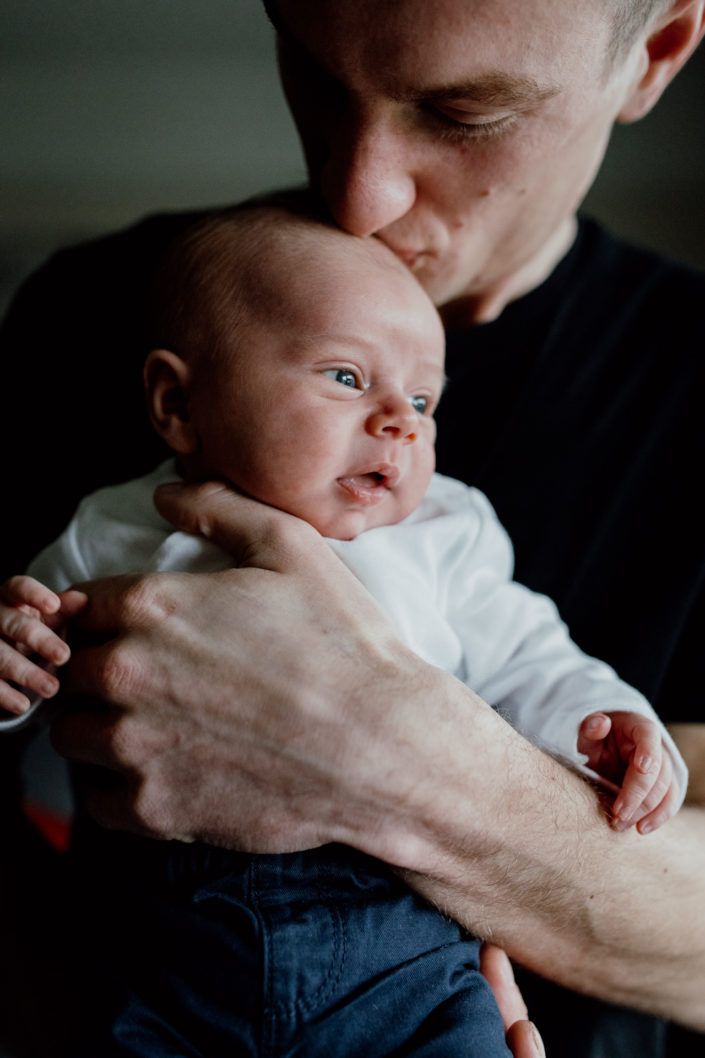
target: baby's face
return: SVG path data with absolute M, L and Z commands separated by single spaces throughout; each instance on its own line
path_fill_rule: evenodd
M 337 233 L 326 241 L 310 265 L 304 261 L 274 271 L 268 308 L 238 334 L 236 351 L 194 388 L 190 409 L 200 440 L 195 473 L 226 478 L 246 494 L 305 519 L 325 536 L 349 540 L 368 528 L 399 522 L 416 507 L 425 493 L 435 464 L 433 414 L 443 389 L 444 334 L 436 310 L 413 278 L 397 263 L 380 260 L 382 249 Z

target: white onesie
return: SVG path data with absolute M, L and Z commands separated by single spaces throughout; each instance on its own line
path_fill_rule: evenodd
M 611 667 L 586 655 L 571 641 L 552 601 L 512 581 L 513 555 L 511 544 L 486 497 L 479 491 L 436 473 L 420 506 L 400 524 L 371 529 L 351 541 L 328 540 L 329 545 L 372 594 L 404 642 L 422 658 L 461 679 L 531 741 L 582 766 L 585 760 L 577 752 L 578 726 L 587 715 L 597 710 L 637 712 L 656 720 L 656 714 L 641 694 L 619 679 Z M 156 485 L 179 478 L 174 460 L 169 460 L 145 477 L 99 491 L 84 499 L 64 534 L 37 557 L 27 572 L 57 591 L 81 581 L 130 572 L 171 571 L 212 572 L 230 566 L 228 554 L 203 538 L 178 532 L 156 512 L 152 497 Z M 682 802 L 687 784 L 687 769 L 665 727 L 661 734 L 671 755 Z

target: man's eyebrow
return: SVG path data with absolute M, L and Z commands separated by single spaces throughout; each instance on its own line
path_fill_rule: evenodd
M 514 106 L 527 107 L 536 105 L 556 95 L 560 90 L 557 85 L 549 84 L 543 85 L 531 77 L 520 75 L 510 75 L 499 72 L 485 75 L 463 82 L 454 82 L 424 88 L 412 93 L 412 97 L 415 102 L 452 101 L 464 101 L 496 106 Z

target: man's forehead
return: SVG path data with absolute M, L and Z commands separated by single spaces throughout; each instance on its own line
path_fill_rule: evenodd
M 281 40 L 333 77 L 342 77 L 354 70 L 391 96 L 430 98 L 474 98 L 492 105 L 534 104 L 558 91 L 562 74 L 592 49 L 605 26 L 604 12 L 576 0 L 473 0 L 338 0 L 264 0 L 264 6 Z

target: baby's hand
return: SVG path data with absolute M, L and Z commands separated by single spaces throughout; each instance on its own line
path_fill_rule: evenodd
M 72 590 L 57 594 L 29 576 L 14 576 L 0 586 L 0 707 L 20 716 L 30 705 L 28 696 L 12 685 L 10 681 L 44 698 L 52 698 L 59 689 L 59 680 L 42 666 L 42 661 L 50 666 L 64 665 L 70 655 L 70 650 L 58 633 L 65 619 L 78 613 L 85 605 L 86 597 L 83 593 Z M 41 661 L 32 660 L 32 656 L 38 656 Z
M 635 824 L 641 834 L 649 833 L 667 821 L 674 813 L 679 794 L 669 753 L 664 748 L 659 726 L 648 718 L 635 713 L 617 711 L 610 713 L 597 712 L 587 717 L 580 726 L 578 738 L 578 751 L 587 755 L 589 767 L 606 779 L 621 787 L 614 804 L 612 824 L 615 829 L 622 831 Z

